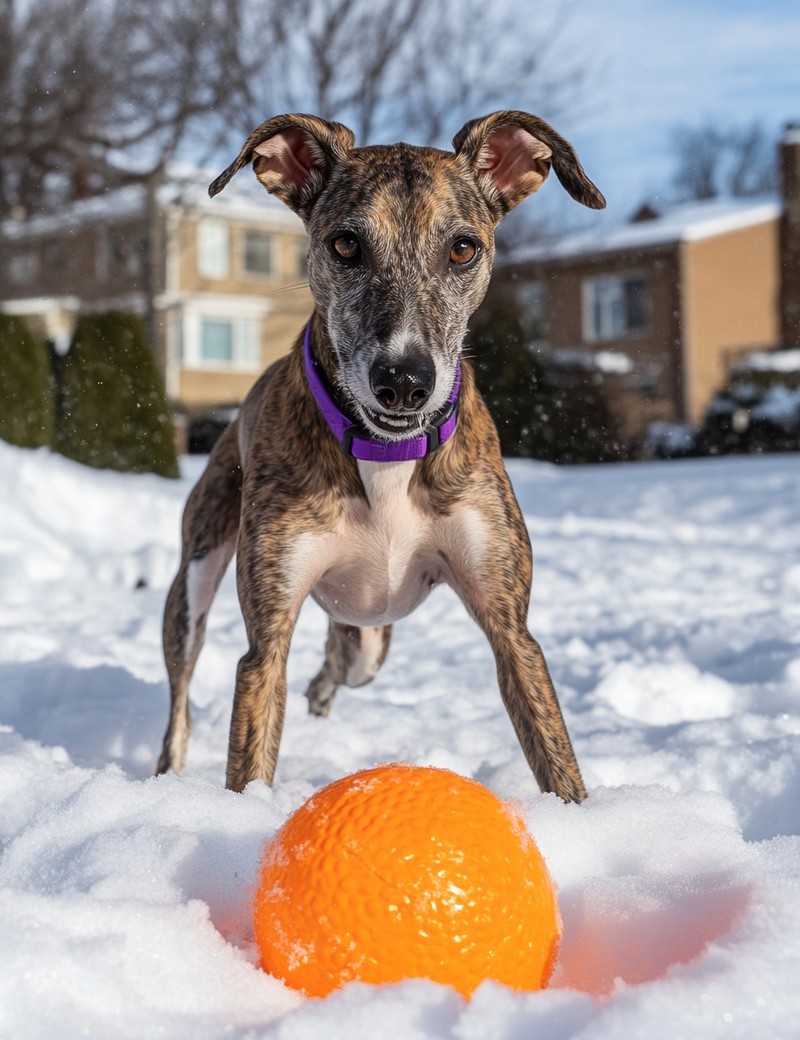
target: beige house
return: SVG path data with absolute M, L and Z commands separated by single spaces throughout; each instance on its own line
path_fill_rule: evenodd
M 306 282 L 306 237 L 301 221 L 244 172 L 213 200 L 208 199 L 207 186 L 214 175 L 191 169 L 173 169 L 167 181 L 150 192 L 141 184 L 73 202 L 55 213 L 5 221 L 0 229 L 0 309 L 25 316 L 64 350 L 78 313 L 119 308 L 137 312 L 150 323 L 169 395 L 189 414 L 217 406 L 238 403 L 267 364 L 287 351 L 311 309 L 311 298 Z
M 724 381 L 730 359 L 747 349 L 774 347 L 780 341 L 779 286 L 779 226 L 782 207 L 776 202 L 707 202 L 678 206 L 660 213 L 646 206 L 628 224 L 569 234 L 556 241 L 517 250 L 497 272 L 502 282 L 513 287 L 528 313 L 528 325 L 535 330 L 535 348 L 550 366 L 592 366 L 605 376 L 612 406 L 627 441 L 641 439 L 651 421 L 698 423 L 711 396 Z
M 748 351 L 800 346 L 800 128 L 788 126 L 780 144 L 781 200 L 712 200 L 667 208 L 642 207 L 627 224 L 608 225 L 606 214 L 595 218 L 593 228 L 529 247 L 522 247 L 504 261 L 496 275 L 502 290 L 516 294 L 527 311 L 532 347 L 552 370 L 593 368 L 604 382 L 622 434 L 634 447 L 641 443 L 651 422 L 699 424 L 710 400 L 726 381 L 731 364 Z

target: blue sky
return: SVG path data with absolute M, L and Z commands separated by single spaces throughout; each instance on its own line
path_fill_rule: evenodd
M 572 141 L 589 173 L 610 201 L 606 219 L 618 220 L 628 215 L 642 198 L 655 196 L 670 178 L 669 134 L 676 124 L 696 125 L 712 119 L 726 124 L 758 120 L 775 133 L 789 120 L 800 121 L 800 1 L 790 0 L 564 0 L 570 15 L 559 45 L 583 56 L 592 70 L 586 86 L 585 109 L 566 114 L 557 126 Z

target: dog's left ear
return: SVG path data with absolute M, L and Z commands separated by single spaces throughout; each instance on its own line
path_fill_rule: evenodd
M 278 197 L 302 217 L 306 217 L 311 207 L 323 189 L 334 166 L 345 159 L 355 143 L 353 132 L 341 124 L 304 114 L 290 114 L 275 117 L 262 124 L 249 135 L 236 159 L 213 181 L 208 190 L 211 197 L 219 193 L 239 170 L 252 161 L 255 173 L 266 190 Z
M 552 167 L 561 184 L 575 200 L 592 209 L 603 209 L 606 204 L 602 194 L 586 175 L 572 146 L 551 127 L 538 117 L 519 111 L 500 111 L 467 123 L 452 140 L 456 154 L 466 162 L 498 220 L 526 197 L 540 188 Z

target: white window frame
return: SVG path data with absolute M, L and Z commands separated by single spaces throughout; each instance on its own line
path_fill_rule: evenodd
M 224 372 L 259 372 L 263 366 L 261 350 L 262 328 L 261 323 L 264 311 L 250 309 L 240 310 L 233 306 L 225 310 L 211 304 L 204 306 L 200 302 L 199 306 L 187 308 L 183 314 L 182 335 L 181 366 L 187 369 Z M 221 359 L 211 359 L 203 356 L 203 324 L 204 320 L 230 323 L 232 331 L 232 358 L 228 361 Z
M 227 223 L 219 219 L 203 217 L 198 221 L 196 242 L 198 274 L 202 277 L 212 279 L 224 279 L 230 276 L 230 229 Z
M 650 283 L 646 273 L 639 271 L 632 271 L 618 274 L 597 276 L 585 279 L 582 284 L 582 311 L 583 339 L 588 342 L 598 342 L 625 339 L 646 334 L 650 321 Z M 643 326 L 634 328 L 617 325 L 614 310 L 615 306 L 624 307 L 625 285 L 633 281 L 642 282 L 645 287 L 645 321 Z M 597 292 L 605 293 L 605 300 L 600 301 L 599 323 L 597 317 Z

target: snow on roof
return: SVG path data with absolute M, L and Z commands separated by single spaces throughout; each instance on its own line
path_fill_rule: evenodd
M 267 193 L 254 177 L 243 174 L 233 180 L 219 196 L 212 200 L 208 196 L 208 186 L 218 172 L 181 165 L 170 167 L 167 180 L 158 189 L 158 201 L 162 208 L 178 207 L 209 215 L 298 229 L 302 226 L 300 219 L 279 201 Z M 133 184 L 69 203 L 50 213 L 38 214 L 26 220 L 5 220 L 0 227 L 5 238 L 26 238 L 100 222 L 118 222 L 135 217 L 143 212 L 145 200 L 145 187 L 141 184 Z
M 603 253 L 652 247 L 713 237 L 777 219 L 781 212 L 781 204 L 774 200 L 713 200 L 671 206 L 655 218 L 612 225 L 601 223 L 589 228 L 567 234 L 559 238 L 520 247 L 503 260 L 504 265 L 532 261 L 573 257 L 595 253 Z

